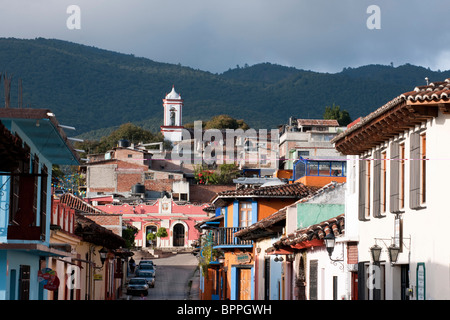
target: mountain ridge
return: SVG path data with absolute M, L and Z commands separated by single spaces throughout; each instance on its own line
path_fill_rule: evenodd
M 404 92 L 413 90 L 415 86 L 425 84 L 425 76 L 432 81 L 441 81 L 450 77 L 450 71 L 432 71 L 423 67 L 406 64 L 401 66 L 369 65 L 356 68 L 345 68 L 339 73 L 324 73 L 283 66 L 267 62 L 233 69 L 217 74 L 180 65 L 157 62 L 150 59 L 60 40 L 39 38 L 32 39 L 0 38 L 0 72 L 13 74 L 11 93 L 11 106 L 17 105 L 17 81 L 22 78 L 24 107 L 50 108 L 61 123 L 76 126 L 78 135 L 104 131 L 126 122 L 132 122 L 155 132 L 159 130 L 163 115 L 162 100 L 173 85 L 184 100 L 183 122 L 187 123 L 196 120 L 208 120 L 214 115 L 227 114 L 237 119 L 243 119 L 253 128 L 275 128 L 292 116 L 299 118 L 322 118 L 325 107 L 335 104 L 348 111 L 353 119 L 364 116 Z M 0 100 L 4 99 L 3 90 L 0 90 Z

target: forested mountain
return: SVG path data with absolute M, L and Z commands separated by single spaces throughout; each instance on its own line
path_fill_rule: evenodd
M 184 98 L 183 119 L 184 123 L 200 120 L 208 120 L 215 115 L 226 114 L 236 119 L 242 119 L 253 128 L 274 128 L 286 122 L 291 115 L 300 118 L 322 118 L 326 106 L 337 105 L 348 111 L 353 119 L 367 114 L 403 92 L 413 90 L 416 85 L 425 84 L 425 76 L 432 81 L 440 81 L 450 77 L 450 71 L 441 72 L 410 65 L 394 66 L 373 65 L 356 68 L 345 68 L 342 72 L 331 74 L 303 70 L 267 63 L 233 68 L 219 75 L 179 65 L 155 62 L 149 59 L 109 51 L 59 40 L 38 38 L 33 40 L 2 38 L 0 42 L 0 72 L 13 75 L 11 91 L 11 106 L 17 106 L 18 79 L 23 79 L 23 107 L 49 108 L 55 113 L 61 124 L 76 126 L 78 134 L 94 131 L 101 135 L 110 133 L 112 128 L 126 122 L 132 122 L 155 132 L 159 130 L 163 115 L 162 100 L 174 84 L 176 90 Z M 4 101 L 4 92 L 0 89 L 0 101 Z

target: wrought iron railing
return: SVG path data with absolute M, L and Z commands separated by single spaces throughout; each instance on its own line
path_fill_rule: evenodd
M 242 240 L 234 236 L 234 233 L 245 228 L 240 227 L 225 227 L 227 228 L 222 227 L 224 228 L 219 228 L 214 230 L 213 239 L 213 243 L 218 246 L 225 245 L 249 245 L 253 244 L 253 240 Z

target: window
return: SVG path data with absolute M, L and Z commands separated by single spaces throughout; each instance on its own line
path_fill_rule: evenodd
M 365 160 L 366 164 L 366 170 L 365 183 L 366 187 L 365 194 L 365 216 L 366 218 L 370 217 L 370 203 L 371 199 L 370 195 L 371 191 L 370 185 L 371 187 L 371 164 L 370 160 Z
M 400 196 L 400 170 L 401 172 L 400 165 L 400 144 L 395 141 L 390 144 L 390 184 L 389 207 L 389 211 L 392 213 L 400 213 L 400 200 L 399 202 Z
M 154 180 L 154 172 L 148 172 L 146 173 L 145 174 L 145 180 Z
M 127 158 L 132 158 L 134 156 L 131 154 L 126 155 L 129 157 Z
M 45 240 L 46 230 L 46 224 L 47 202 L 47 186 L 48 170 L 46 166 L 44 165 L 41 171 L 42 176 L 41 177 L 41 183 L 40 210 L 40 219 L 41 231 L 41 235 Z
M 29 300 L 30 282 L 30 266 L 28 265 L 20 265 L 19 282 L 19 300 Z
M 239 227 L 247 227 L 251 225 L 252 209 L 252 203 L 250 202 L 243 202 L 241 203 L 240 204 L 239 224 Z
M 399 185 L 400 189 L 399 196 L 399 208 L 402 209 L 404 208 L 405 194 L 405 145 L 404 143 L 400 145 L 400 166 L 399 179 L 400 177 Z
M 410 186 L 409 190 L 410 200 L 410 209 L 420 209 L 426 201 L 426 134 L 424 133 L 415 132 L 410 135 Z
M 386 205 L 387 195 L 386 191 L 387 181 L 387 158 L 386 151 L 385 151 L 381 153 L 381 168 L 380 197 L 380 207 L 381 213 L 385 213 L 386 211 Z
M 420 157 L 421 161 L 420 162 L 421 166 L 420 169 L 421 183 L 420 196 L 421 200 L 421 204 L 424 204 L 426 201 L 426 149 L 426 135 L 425 133 L 421 135 L 421 144 Z
M 22 161 L 19 163 L 19 167 L 14 171 L 10 179 L 11 182 L 10 187 L 11 192 L 10 195 L 10 206 L 9 223 L 13 225 L 18 225 L 17 218 L 17 214 L 19 210 L 19 206 L 20 196 L 19 197 L 20 190 L 21 178 L 21 173 L 29 173 L 30 167 L 30 160 L 29 162 L 30 154 L 30 147 L 24 142 L 24 148 L 26 151 L 28 160 Z
M 358 161 L 359 166 L 358 183 L 359 188 L 358 189 L 358 219 L 362 221 L 368 220 L 366 218 L 366 191 L 367 187 L 366 180 L 367 176 L 366 175 L 367 160 L 363 159 L 360 159 L 359 163 Z
M 382 165 L 381 158 L 381 154 L 380 150 L 376 150 L 374 153 L 373 164 L 373 206 L 372 213 L 374 217 L 380 217 L 381 211 L 381 163 Z
M 309 157 L 310 153 L 309 151 L 298 151 L 298 158 L 303 157 L 303 158 L 305 157 Z

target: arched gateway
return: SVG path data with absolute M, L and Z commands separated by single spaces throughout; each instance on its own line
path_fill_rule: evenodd
M 174 225 L 173 230 L 173 245 L 174 247 L 179 246 L 184 246 L 185 244 L 185 228 L 183 224 L 179 223 L 178 223 Z

